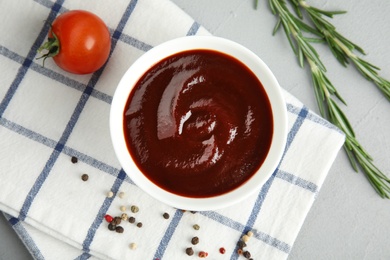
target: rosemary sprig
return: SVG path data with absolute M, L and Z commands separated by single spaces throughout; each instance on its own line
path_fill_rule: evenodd
M 330 49 L 339 62 L 344 66 L 345 66 L 351 61 L 362 75 L 367 79 L 371 81 L 376 85 L 390 102 L 390 81 L 387 80 L 378 75 L 379 68 L 376 66 L 357 56 L 354 52 L 355 50 L 361 54 L 365 54 L 364 50 L 360 47 L 337 32 L 335 26 L 326 20 L 325 17 L 331 18 L 335 15 L 345 13 L 345 11 L 327 11 L 316 8 L 310 5 L 305 0 L 290 0 L 293 4 L 294 8 L 301 19 L 303 18 L 300 7 L 301 8 L 306 11 L 311 21 L 327 42 Z
M 303 33 L 311 33 L 317 36 L 324 37 L 327 41 L 331 39 L 336 42 L 338 47 L 334 47 L 339 59 L 344 64 L 348 62 L 346 56 L 338 56 L 340 49 L 345 52 L 344 48 L 350 51 L 356 49 L 364 53 L 362 49 L 341 36 L 334 37 L 339 34 L 333 29 L 331 38 L 327 39 L 323 32 L 319 31 L 318 27 L 313 28 L 293 15 L 287 7 L 285 0 L 268 0 L 271 10 L 274 15 L 279 17 L 273 32 L 274 33 L 282 26 L 289 42 L 302 67 L 305 59 L 309 65 L 314 88 L 315 96 L 321 115 L 338 127 L 345 133 L 346 137 L 344 147 L 353 168 L 357 171 L 359 165 L 370 183 L 379 195 L 384 198 L 390 198 L 390 179 L 375 166 L 372 158 L 359 143 L 352 127 L 344 113 L 332 97 L 334 96 L 345 104 L 344 101 L 326 75 L 326 69 L 319 56 L 312 43 L 321 41 L 321 38 L 307 38 Z M 311 12 L 316 12 L 316 16 L 326 15 L 329 16 L 342 12 L 327 12 L 311 7 Z M 372 67 L 359 60 L 358 63 L 362 65 L 365 70 Z M 299 18 L 301 14 L 297 5 L 294 6 Z M 347 57 L 356 62 L 350 56 Z M 297 0 L 291 0 L 297 2 Z

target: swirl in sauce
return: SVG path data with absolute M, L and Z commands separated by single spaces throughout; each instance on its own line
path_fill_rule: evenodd
M 208 50 L 192 50 L 173 55 L 157 63 L 144 74 L 133 89 L 128 99 L 124 113 L 124 132 L 128 149 L 137 166 L 145 176 L 158 186 L 168 191 L 182 196 L 200 198 L 216 196 L 231 191 L 250 179 L 259 168 L 267 156 L 270 147 L 273 131 L 272 110 L 266 93 L 257 77 L 241 62 L 225 54 Z

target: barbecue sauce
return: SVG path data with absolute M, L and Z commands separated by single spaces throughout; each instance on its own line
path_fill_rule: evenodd
M 233 190 L 249 180 L 264 162 L 270 148 L 273 131 L 272 111 L 268 97 L 261 83 L 251 70 L 241 62 L 230 56 L 213 50 L 192 50 L 175 54 L 160 61 L 149 69 L 139 80 L 129 96 L 124 112 L 124 132 L 128 150 L 139 169 L 148 179 L 166 191 L 186 197 L 201 198 L 217 196 Z

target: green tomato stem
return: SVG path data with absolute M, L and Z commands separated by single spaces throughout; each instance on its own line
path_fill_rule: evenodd
M 43 62 L 42 66 L 44 66 L 44 63 L 47 58 L 57 56 L 60 50 L 60 43 L 58 37 L 52 31 L 52 36 L 54 37 L 48 37 L 48 40 L 37 50 L 39 54 L 41 51 L 46 50 L 48 52 L 39 57 L 36 59 L 40 59 L 43 58 Z

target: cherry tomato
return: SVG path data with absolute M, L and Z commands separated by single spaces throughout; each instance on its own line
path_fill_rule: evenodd
M 82 10 L 72 10 L 64 13 L 58 16 L 54 21 L 48 36 L 48 42 L 43 45 L 38 51 L 45 49 L 49 52 L 41 57 L 52 57 L 57 65 L 64 70 L 76 74 L 87 74 L 95 71 L 102 67 L 107 60 L 110 52 L 111 44 L 109 30 L 103 21 L 96 15 L 90 12 Z

